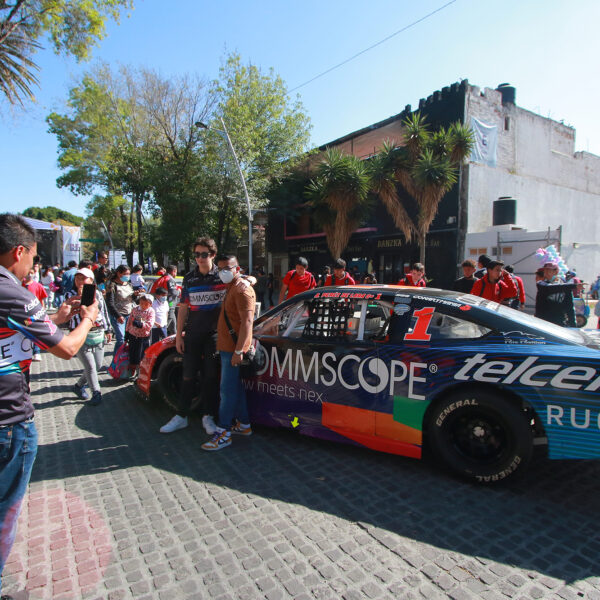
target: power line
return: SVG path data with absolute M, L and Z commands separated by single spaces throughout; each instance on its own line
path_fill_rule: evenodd
M 408 25 L 395 32 L 383 39 L 334 66 L 324 71 L 290 90 L 289 93 L 291 93 L 323 76 L 332 71 L 346 64 L 361 55 L 384 43 L 393 37 L 409 29 L 444 9 L 455 2 L 457 0 L 451 0 L 437 9 Z

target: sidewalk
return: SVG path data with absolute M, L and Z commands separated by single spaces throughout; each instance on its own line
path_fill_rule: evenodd
M 199 450 L 206 437 L 197 418 L 187 429 L 168 436 L 157 431 L 172 415 L 164 406 L 148 407 L 135 399 L 130 384 L 115 386 L 103 374 L 104 402 L 95 408 L 73 397 L 70 388 L 80 370 L 78 361 L 63 362 L 44 352 L 42 362 L 34 364 L 32 382 L 40 444 L 29 492 L 19 522 L 19 535 L 5 571 L 3 592 L 31 600 L 129 599 L 158 600 L 254 600 L 333 600 L 445 598 L 460 600 L 515 598 L 523 599 L 600 599 L 600 461 L 536 461 L 524 479 L 494 488 L 477 487 L 452 478 L 427 463 L 301 437 L 292 432 L 260 428 L 249 438 L 236 437 L 231 447 L 216 454 Z

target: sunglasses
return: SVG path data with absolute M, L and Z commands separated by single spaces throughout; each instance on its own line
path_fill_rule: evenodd
M 208 252 L 194 252 L 195 259 L 196 258 L 200 258 L 205 259 L 212 255 Z

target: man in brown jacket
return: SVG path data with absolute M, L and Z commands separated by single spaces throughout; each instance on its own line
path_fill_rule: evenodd
M 216 432 L 210 440 L 201 446 L 206 451 L 217 451 L 231 445 L 231 433 L 248 436 L 252 434 L 248 413 L 245 390 L 240 375 L 240 365 L 243 359 L 243 355 L 250 347 L 252 340 L 252 330 L 256 298 L 255 293 L 251 285 L 241 277 L 239 264 L 236 257 L 231 255 L 217 257 L 218 275 L 222 282 L 227 285 L 226 292 L 217 326 L 217 347 L 221 361 L 221 370 L 219 420 Z

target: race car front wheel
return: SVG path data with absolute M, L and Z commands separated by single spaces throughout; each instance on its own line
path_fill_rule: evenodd
M 160 365 L 157 375 L 158 388 L 164 400 L 169 407 L 176 411 L 178 406 L 178 401 L 181 389 L 182 375 L 182 356 L 175 351 L 173 351 L 163 359 Z
M 452 394 L 442 399 L 434 408 L 429 421 L 428 437 L 431 448 L 438 459 L 453 471 L 469 479 L 482 483 L 490 483 L 502 480 L 524 469 L 531 457 L 533 445 L 533 433 L 525 414 L 509 401 L 500 395 L 484 389 L 475 388 L 471 391 L 463 391 Z

